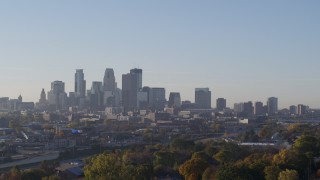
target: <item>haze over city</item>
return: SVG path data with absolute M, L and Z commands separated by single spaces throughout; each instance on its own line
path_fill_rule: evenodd
M 74 74 L 76 69 L 83 69 L 89 90 L 92 81 L 102 81 L 106 68 L 113 68 L 118 85 L 121 89 L 121 76 L 133 68 L 143 68 L 143 86 L 160 87 L 166 88 L 168 100 L 169 92 L 181 92 L 181 99 L 194 101 L 194 87 L 208 87 L 212 92 L 212 108 L 216 98 L 222 97 L 227 99 L 227 105 L 232 107 L 235 102 L 254 101 L 264 101 L 273 96 L 279 98 L 279 107 L 283 108 L 301 103 L 308 105 L 313 108 L 320 108 L 319 101 L 320 97 L 319 46 L 320 48 L 319 1 L 310 1 L 306 4 L 299 1 L 276 1 L 243 3 L 239 1 L 218 2 L 206 1 L 195 3 L 191 1 L 121 1 L 97 1 L 93 2 L 79 1 L 42 2 L 36 1 L 14 2 L 9 1 L 0 3 L 0 63 L 1 97 L 17 98 L 21 94 L 25 101 L 38 101 L 42 87 L 48 92 L 52 81 L 60 80 L 65 82 L 67 92 L 74 91 Z

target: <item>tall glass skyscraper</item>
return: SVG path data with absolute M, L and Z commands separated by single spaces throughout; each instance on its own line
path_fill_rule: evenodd
M 84 80 L 84 76 L 83 69 L 77 69 L 75 75 L 75 92 L 77 96 L 81 97 L 85 97 L 86 91 L 86 81 Z

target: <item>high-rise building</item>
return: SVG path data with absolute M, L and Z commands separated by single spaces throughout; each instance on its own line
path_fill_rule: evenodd
M 39 103 L 46 103 L 46 94 L 44 89 L 42 89 L 40 96 Z
M 297 113 L 297 106 L 293 105 L 292 104 L 289 108 L 290 114 L 296 115 Z
M 169 96 L 169 98 L 168 107 L 172 108 L 172 107 L 176 108 L 180 108 L 181 106 L 181 100 L 180 93 L 178 92 L 171 92 Z
M 255 102 L 254 113 L 256 116 L 263 115 L 264 113 L 263 103 L 261 102 Z
M 115 77 L 114 74 L 114 70 L 110 68 L 107 68 L 105 71 L 105 73 L 103 81 L 103 85 L 104 91 L 115 91 L 116 87 Z
M 211 109 L 211 90 L 210 92 L 209 88 L 196 88 L 195 91 L 195 104 L 197 108 L 202 109 Z
M 117 84 L 115 80 L 114 71 L 112 68 L 106 68 L 105 73 L 103 80 L 103 100 L 104 106 L 109 107 L 118 107 L 120 106 L 121 96 L 119 93 L 121 90 L 117 88 Z
M 163 110 L 165 106 L 166 103 L 165 88 L 150 88 L 149 95 L 149 103 L 151 107 L 157 110 Z
M 89 97 L 90 101 L 90 106 L 91 108 L 96 110 L 99 109 L 103 110 L 104 103 L 103 102 L 103 87 L 102 82 L 93 81 L 92 83 L 91 90 L 89 92 L 91 93 L 87 94 L 91 97 Z
M 65 92 L 65 86 L 64 82 L 60 81 L 55 81 L 51 83 L 51 89 L 48 93 L 48 101 L 49 105 L 51 105 L 55 106 L 55 109 L 60 109 L 58 110 L 65 109 L 67 106 L 67 95 Z
M 218 111 L 223 111 L 226 107 L 226 99 L 222 98 L 218 98 L 216 101 L 216 107 Z
M 138 92 L 142 90 L 142 69 L 132 69 L 131 68 L 130 73 L 122 75 L 122 103 L 125 111 L 128 111 L 137 109 L 139 107 L 138 96 Z
M 76 96 L 81 97 L 79 98 L 84 98 L 86 94 L 86 81 L 84 80 L 84 76 L 83 69 L 77 69 L 75 75 L 75 90 Z
M 234 103 L 234 110 L 236 113 L 240 113 L 244 111 L 244 103 Z
M 299 104 L 297 107 L 298 115 L 301 115 L 299 116 L 306 114 L 307 110 L 307 106 L 303 105 L 304 104 Z
M 267 102 L 268 110 L 268 115 L 273 115 L 277 113 L 278 111 L 278 98 L 274 97 L 270 97 L 270 99 L 269 97 Z
M 138 86 L 137 85 L 138 90 L 141 90 L 142 88 L 142 69 L 139 69 L 135 68 L 130 70 L 130 74 L 134 75 L 135 77 L 136 75 L 136 82 Z
M 253 104 L 250 100 L 249 102 L 245 102 L 243 105 L 243 112 L 244 112 L 246 116 L 252 116 L 254 112 Z

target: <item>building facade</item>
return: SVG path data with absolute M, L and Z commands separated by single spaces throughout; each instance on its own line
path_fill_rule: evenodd
M 180 108 L 181 106 L 181 98 L 180 93 L 176 92 L 171 92 L 169 96 L 169 100 L 168 105 L 169 108 Z
M 267 102 L 268 110 L 268 115 L 273 115 L 277 113 L 278 111 L 278 98 L 274 97 L 270 97 L 270 99 L 269 97 Z
M 138 92 L 142 90 L 142 69 L 132 69 L 131 68 L 130 73 L 122 75 L 122 104 L 124 108 L 124 111 L 131 111 L 139 108 L 138 96 Z
M 216 101 L 216 107 L 218 111 L 223 111 L 226 107 L 226 99 L 222 98 L 218 98 Z
M 197 108 L 202 109 L 211 109 L 211 90 L 210 92 L 209 88 L 196 88 L 195 91 L 195 104 Z

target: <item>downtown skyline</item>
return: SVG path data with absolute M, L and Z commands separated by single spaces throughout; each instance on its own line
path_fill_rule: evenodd
M 56 2 L 45 2 L 30 1 L 26 2 L 2 2 L 0 8 L 0 19 L 2 23 L 0 31 L 0 80 L 1 84 L 0 97 L 17 98 L 20 93 L 25 101 L 38 101 L 42 88 L 48 91 L 53 80 L 65 81 L 66 92 L 74 92 L 74 70 L 83 68 L 88 90 L 92 81 L 103 81 L 105 68 L 113 68 L 118 85 L 121 89 L 121 75 L 136 67 L 143 69 L 143 86 L 166 88 L 168 101 L 169 92 L 181 92 L 181 100 L 190 100 L 194 103 L 194 88 L 207 87 L 212 91 L 212 107 L 215 107 L 215 100 L 221 97 L 227 99 L 227 106 L 233 107 L 233 103 L 252 101 L 266 102 L 268 97 L 279 97 L 279 108 L 287 108 L 291 105 L 305 104 L 313 108 L 320 108 L 320 73 L 317 69 L 320 65 L 320 38 L 319 34 L 320 26 L 317 22 L 320 17 L 318 10 L 320 3 L 316 1 L 306 3 L 299 1 L 287 1 L 251 2 L 247 4 L 235 1 L 225 2 L 214 2 L 206 1 L 195 3 L 187 0 L 183 3 L 166 1 L 156 2 L 141 1 L 137 2 L 106 2 L 100 1 L 95 3 L 82 1 Z
M 78 89 L 77 85 L 78 73 L 82 73 L 82 77 L 84 81 L 85 94 L 88 95 L 87 92 L 88 91 L 92 88 L 93 83 L 99 82 L 103 84 L 105 81 L 106 73 L 112 71 L 112 72 L 115 78 L 116 74 L 113 69 L 108 67 L 105 71 L 104 76 L 101 80 L 94 80 L 88 84 L 87 83 L 85 71 L 84 69 L 75 69 L 75 72 L 73 82 L 70 83 L 73 85 L 67 85 L 65 81 L 61 80 L 56 80 L 50 83 L 52 87 L 52 83 L 59 82 L 63 83 L 63 89 L 65 89 L 66 96 L 70 93 L 77 93 L 77 89 Z M 228 104 L 228 98 L 224 97 L 212 97 L 215 94 L 212 94 L 211 97 L 211 106 L 212 108 L 216 108 L 216 100 L 220 98 L 226 98 L 226 104 L 229 108 L 233 109 L 235 105 L 239 103 L 254 102 L 261 102 L 267 104 L 269 100 L 269 98 L 274 98 L 272 97 L 267 97 L 266 101 L 262 100 L 263 99 L 251 100 L 245 100 L 237 102 L 229 102 Z M 211 94 L 211 89 L 205 86 L 201 87 L 203 88 L 195 87 L 193 89 L 193 97 L 186 99 L 181 98 L 181 101 L 191 101 L 192 103 L 196 103 L 196 97 L 197 91 L 202 90 L 209 91 L 210 93 Z M 36 100 L 30 100 L 30 102 L 32 102 L 36 103 L 40 101 L 41 101 L 43 95 L 42 94 L 43 89 L 49 93 L 51 88 L 50 87 L 47 91 L 44 87 Z M 171 92 L 176 93 L 174 92 L 182 93 L 178 91 L 168 91 L 166 87 L 160 86 L 153 87 L 154 88 L 163 88 L 167 91 L 166 96 L 166 100 L 169 101 L 169 97 Z M 146 88 L 152 87 L 145 83 L 144 85 L 143 78 L 144 80 L 144 75 L 142 75 L 142 87 L 148 87 Z M 116 86 L 122 90 L 122 87 L 118 82 L 116 78 L 112 80 L 118 85 Z M 302 103 L 297 103 L 299 104 L 292 104 L 287 107 L 283 107 L 279 106 L 279 110 L 285 108 L 289 109 L 289 106 L 301 104 Z M 8 97 L 11 99 L 15 99 L 15 97 L 4 96 L 0 96 L 1 97 Z M 69 86 L 73 87 L 73 90 L 71 87 L 70 92 L 66 87 Z M 24 102 L 28 102 L 29 101 L 24 98 L 23 97 Z M 81 93 L 79 93 L 80 97 L 84 97 Z M 19 93 L 19 98 L 21 97 L 22 93 Z M 204 99 L 200 101 L 205 101 L 205 99 Z M 315 107 L 309 107 L 311 108 L 317 108 Z M 120 81 L 122 85 L 123 85 L 121 81 L 121 78 Z M 309 106 L 309 104 L 305 104 L 303 105 L 308 105 Z M 132 69 L 130 71 L 134 70 L 136 69 Z M 124 75 L 126 74 L 122 74 L 122 76 Z M 45 98 L 49 98 L 49 96 Z M 105 86 L 102 87 L 105 88 Z

